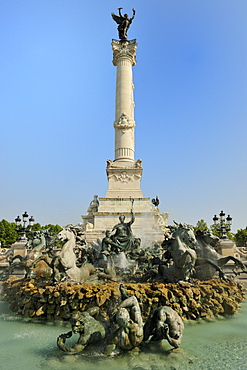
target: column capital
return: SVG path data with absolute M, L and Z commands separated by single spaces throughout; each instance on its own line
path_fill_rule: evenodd
M 112 45 L 113 55 L 113 65 L 117 67 L 119 60 L 123 59 L 127 59 L 131 62 L 132 66 L 136 65 L 136 52 L 137 46 L 136 39 L 124 42 L 113 39 L 111 45 Z

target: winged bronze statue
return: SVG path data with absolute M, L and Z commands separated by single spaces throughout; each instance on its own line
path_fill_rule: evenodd
M 118 25 L 117 30 L 118 28 L 119 38 L 122 41 L 127 41 L 127 32 L 132 22 L 135 17 L 135 9 L 132 9 L 133 14 L 131 18 L 128 17 L 128 14 L 126 14 L 122 15 L 120 10 L 124 8 L 118 8 L 119 14 L 120 15 L 117 15 L 113 13 L 111 13 L 113 19 Z

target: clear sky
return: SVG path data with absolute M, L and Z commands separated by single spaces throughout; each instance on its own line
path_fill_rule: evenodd
M 138 43 L 137 56 L 137 65 L 133 67 L 135 90 L 136 147 L 135 158 L 142 158 L 144 168 L 141 186 L 145 197 L 160 196 L 160 211 L 170 213 L 169 224 L 174 221 L 194 224 L 202 218 L 210 225 L 213 216 L 222 210 L 233 217 L 233 232 L 247 226 L 247 173 L 246 169 L 247 151 L 247 26 L 247 2 L 242 0 L 131 0 L 112 1 L 92 0 L 0 0 L 0 124 L 1 128 L 0 155 L 1 190 L 0 195 L 0 219 L 11 221 L 26 211 L 43 225 L 48 223 L 64 225 L 81 222 L 81 215 L 86 213 L 89 204 L 95 194 L 104 197 L 108 186 L 105 171 L 107 158 L 114 159 L 114 134 L 115 86 L 116 68 L 112 63 L 111 39 L 118 37 L 115 23 L 109 15 L 120 7 L 130 15 L 132 7 L 136 9 L 136 17 L 128 33 L 130 39 L 136 38 Z

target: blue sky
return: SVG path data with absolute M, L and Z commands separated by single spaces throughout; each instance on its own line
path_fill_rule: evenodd
M 60 0 L 0 0 L 0 82 L 0 121 L 1 131 L 0 152 L 1 164 L 0 219 L 14 220 L 17 215 L 26 211 L 42 224 L 50 223 L 64 225 L 80 221 L 95 193 L 104 198 L 108 186 L 105 171 L 107 158 L 114 159 L 114 139 L 115 79 L 116 69 L 112 64 L 111 40 L 118 37 L 115 23 L 109 15 L 120 7 L 130 15 L 132 7 L 136 8 L 136 17 L 128 33 L 130 39 L 136 38 L 138 43 L 137 56 L 137 65 L 133 67 L 135 90 L 136 147 L 135 158 L 142 158 L 144 170 L 141 186 L 145 197 L 160 196 L 160 211 L 170 213 L 169 223 L 176 221 L 194 224 L 202 218 L 210 225 L 213 216 L 223 210 L 233 217 L 233 231 L 247 226 L 247 206 L 246 197 L 247 173 L 246 169 L 247 149 L 246 141 L 247 133 L 247 30 L 246 26 L 247 2 L 242 0 L 154 0 L 150 2 L 139 0 L 104 1 Z

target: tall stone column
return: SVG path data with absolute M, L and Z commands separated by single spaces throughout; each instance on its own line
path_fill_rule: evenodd
M 134 129 L 135 125 L 134 116 L 134 108 L 133 89 L 134 89 L 132 73 L 132 68 L 136 63 L 136 52 L 137 44 L 135 41 L 131 42 L 120 42 L 113 40 L 112 44 L 113 54 L 113 64 L 117 67 L 116 88 L 116 96 L 115 119 L 114 123 L 115 133 L 115 161 L 134 161 Z
M 143 197 L 142 192 L 140 189 L 140 182 L 142 175 L 142 167 L 141 160 L 135 161 L 134 155 L 135 149 L 135 133 L 134 106 L 133 89 L 134 89 L 132 73 L 132 68 L 136 63 L 136 51 L 137 45 L 136 40 L 126 41 L 127 42 L 112 40 L 113 60 L 113 65 L 117 67 L 116 84 L 116 95 L 115 118 L 114 124 L 115 134 L 115 157 L 114 161 L 108 160 L 107 163 L 108 190 L 105 197 Z

